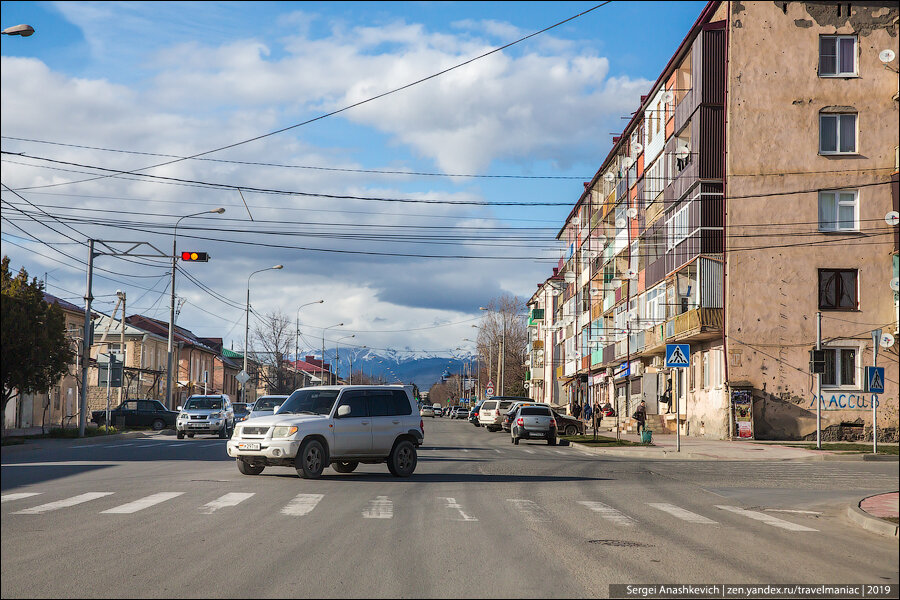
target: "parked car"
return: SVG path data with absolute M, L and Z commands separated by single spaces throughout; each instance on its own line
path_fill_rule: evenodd
M 417 466 L 417 446 L 424 441 L 424 425 L 417 411 L 414 397 L 402 386 L 346 386 L 302 387 L 292 393 L 276 414 L 244 422 L 237 427 L 233 437 L 227 444 L 227 454 L 236 459 L 239 471 L 246 475 L 258 475 L 268 466 L 293 466 L 302 478 L 316 479 L 329 464 L 339 473 L 351 473 L 360 463 L 373 464 L 386 462 L 391 473 L 398 477 L 409 477 Z
M 542 403 L 519 401 L 512 404 L 503 417 L 502 426 L 503 431 L 508 432 L 511 430 L 511 422 L 516 412 L 520 406 L 527 406 L 538 405 L 549 406 L 548 404 Z
M 435 403 L 434 402 L 433 407 L 435 414 L 435 416 L 440 417 L 444 416 L 443 415 L 443 409 L 439 403 Z
M 232 405 L 234 413 L 235 422 L 246 420 L 249 416 L 253 405 L 246 403 L 233 403 Z
M 429 405 L 424 405 L 420 411 L 420 416 L 425 417 L 423 416 L 428 416 L 434 419 L 435 415 L 435 411 L 433 406 Z
M 530 402 L 531 398 L 512 396 L 495 396 L 484 402 L 479 413 L 479 421 L 481 425 L 490 431 L 497 431 L 502 429 L 502 423 L 503 415 L 507 412 L 514 402 L 521 401 Z
M 479 413 L 482 403 L 477 403 L 469 412 L 468 419 L 470 423 L 477 427 L 480 427 L 479 418 Z
M 585 431 L 585 422 L 568 415 L 564 415 L 556 411 L 553 411 L 554 418 L 556 419 L 558 431 L 567 436 L 583 435 Z
M 114 426 L 135 427 L 149 427 L 157 431 L 168 428 L 175 428 L 176 419 L 179 413 L 175 411 L 169 411 L 159 400 L 151 400 L 138 399 L 128 400 L 110 410 L 110 423 Z M 91 420 L 99 426 L 106 424 L 106 410 L 91 412 Z
M 467 419 L 469 415 L 469 410 L 465 407 L 459 407 L 456 412 L 454 416 L 455 419 Z
M 553 415 L 553 411 L 546 405 L 538 405 L 528 406 L 522 405 L 516 412 L 511 430 L 511 442 L 518 445 L 520 439 L 546 439 L 549 445 L 555 445 L 557 437 L 557 423 Z
M 289 397 L 286 395 L 265 395 L 257 398 L 256 402 L 252 406 L 250 413 L 247 418 L 248 419 L 264 416 L 268 416 L 272 415 L 275 409 L 284 403 L 284 402 Z
M 177 407 L 181 412 L 176 421 L 176 435 L 177 439 L 183 439 L 185 435 L 192 438 L 196 433 L 217 434 L 221 438 L 229 438 L 234 428 L 234 413 L 230 398 L 227 394 L 217 394 L 213 395 L 194 395 L 189 397 L 183 406 Z

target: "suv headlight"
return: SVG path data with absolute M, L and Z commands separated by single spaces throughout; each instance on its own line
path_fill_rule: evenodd
M 210 419 L 217 419 L 222 417 L 224 413 L 220 412 L 215 412 L 217 413 L 211 413 L 209 416 Z
M 233 437 L 240 438 L 242 434 L 242 427 L 238 426 L 236 426 L 233 433 Z
M 178 415 L 178 419 L 181 420 L 188 420 L 189 418 L 189 417 L 187 413 L 181 413 Z
M 273 428 L 272 438 L 286 438 L 296 434 L 298 430 L 298 426 L 277 426 Z

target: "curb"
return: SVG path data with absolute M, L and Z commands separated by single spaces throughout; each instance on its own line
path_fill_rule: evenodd
M 824 455 L 814 454 L 791 457 L 781 457 L 777 458 L 754 456 L 745 457 L 735 456 L 725 456 L 714 454 L 714 451 L 710 452 L 685 450 L 678 452 L 673 449 L 663 449 L 658 446 L 638 446 L 633 449 L 607 448 L 601 448 L 584 445 L 578 442 L 571 442 L 571 444 L 594 454 L 623 457 L 669 460 L 697 460 L 758 461 L 762 459 L 781 462 L 790 461 L 821 461 L 826 460 Z
M 862 510 L 858 505 L 867 498 L 863 498 L 859 503 L 848 507 L 848 516 L 852 522 L 869 531 L 887 537 L 898 537 L 898 531 L 900 527 L 890 522 L 871 515 Z
M 114 440 L 131 439 L 146 437 L 146 432 L 140 431 L 134 431 L 102 436 L 100 435 L 81 438 L 51 438 L 47 437 L 37 438 L 26 438 L 22 444 L 10 445 L 2 447 L 2 454 L 14 453 L 31 450 L 38 450 L 52 446 L 60 447 L 68 444 L 91 445 L 98 444 Z M 168 430 L 164 430 L 156 433 L 164 433 Z

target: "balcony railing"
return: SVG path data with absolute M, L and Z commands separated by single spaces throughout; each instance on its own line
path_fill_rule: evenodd
M 680 340 L 706 333 L 722 330 L 724 317 L 723 310 L 718 308 L 697 308 L 676 316 L 666 322 L 666 340 Z

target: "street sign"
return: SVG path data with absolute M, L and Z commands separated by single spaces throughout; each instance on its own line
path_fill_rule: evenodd
M 487 397 L 489 397 L 493 396 L 495 391 L 493 382 L 489 381 L 487 384 L 485 391 Z
M 250 380 L 250 377 L 245 371 L 241 370 L 235 377 L 235 378 L 239 383 L 243 385 L 244 384 Z
M 868 392 L 875 394 L 884 394 L 884 367 L 866 367 L 866 379 L 868 386 Z
M 106 356 L 102 355 L 98 363 L 98 374 L 99 378 L 98 383 L 101 386 L 116 387 L 122 387 L 123 377 L 123 362 L 117 359 L 115 355 L 108 355 L 108 361 L 101 360 Z
M 690 344 L 666 344 L 665 367 L 690 367 Z

